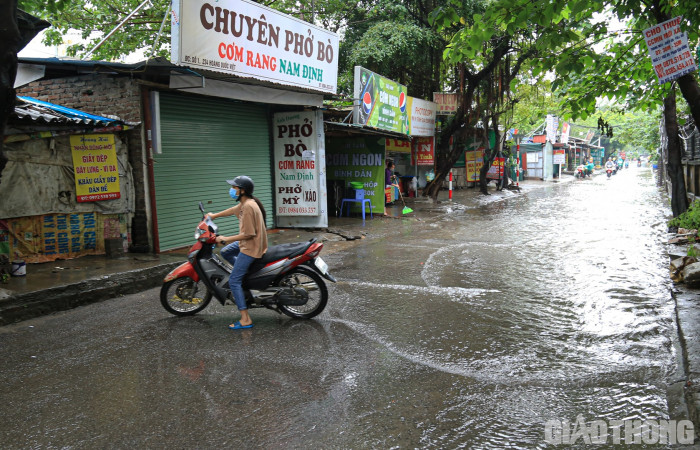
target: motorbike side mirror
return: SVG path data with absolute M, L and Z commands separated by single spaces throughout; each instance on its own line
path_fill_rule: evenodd
M 199 204 L 199 208 L 202 213 L 203 217 L 206 215 L 204 209 L 203 204 L 200 200 Z

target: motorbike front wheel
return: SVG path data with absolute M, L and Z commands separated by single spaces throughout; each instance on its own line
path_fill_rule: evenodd
M 193 315 L 207 307 L 213 295 L 202 281 L 196 282 L 188 277 L 182 277 L 164 283 L 161 289 L 160 296 L 162 306 L 169 312 L 174 315 L 183 316 Z
M 280 305 L 279 307 L 282 312 L 287 315 L 294 318 L 309 319 L 321 313 L 327 304 L 328 298 L 328 292 L 325 283 L 319 274 L 312 270 L 302 267 L 297 267 L 282 277 L 276 285 L 295 288 L 302 288 L 306 290 L 308 294 L 308 300 L 306 304 L 299 306 Z

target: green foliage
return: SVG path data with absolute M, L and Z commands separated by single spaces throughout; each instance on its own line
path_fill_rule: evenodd
M 690 230 L 695 229 L 700 229 L 700 202 L 694 201 L 685 212 L 679 215 L 668 222 L 668 227 L 674 227 L 685 228 Z

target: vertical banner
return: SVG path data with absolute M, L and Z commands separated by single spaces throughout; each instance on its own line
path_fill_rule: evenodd
M 483 164 L 484 149 L 481 147 L 475 150 L 469 150 L 465 151 L 467 182 L 478 182 L 480 178 L 480 171 Z
M 556 143 L 556 132 L 558 128 L 559 122 L 558 118 L 553 115 L 546 115 L 546 140 L 552 143 Z
M 432 166 L 435 164 L 434 151 L 434 137 L 419 137 L 414 139 L 414 150 L 412 153 L 412 165 L 423 166 Z
M 118 167 L 115 144 L 115 138 L 113 134 L 92 134 L 90 135 L 78 135 L 70 136 L 70 142 L 75 175 L 76 195 L 78 202 L 86 202 L 116 199 L 120 198 L 120 191 Z
M 322 123 L 316 123 L 316 113 L 312 111 L 278 113 L 274 115 L 274 147 L 275 167 L 277 176 L 275 185 L 277 216 L 316 216 L 320 214 L 319 202 L 318 147 L 318 141 L 315 131 L 318 126 L 322 127 Z
M 567 122 L 563 122 L 561 136 L 561 143 L 568 144 L 569 137 L 570 133 L 570 124 Z
M 407 88 L 395 82 L 359 66 L 354 67 L 354 98 L 356 99 L 354 107 L 354 123 L 388 131 L 405 134 L 409 134 L 409 112 L 407 106 Z

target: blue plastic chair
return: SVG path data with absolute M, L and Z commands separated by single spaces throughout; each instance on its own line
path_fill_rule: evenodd
M 360 203 L 362 208 L 362 218 L 365 222 L 366 214 L 365 209 L 365 205 L 369 205 L 370 215 L 372 219 L 373 217 L 371 200 L 364 198 L 364 189 L 355 189 L 355 198 L 346 198 L 342 199 L 341 206 L 338 216 L 342 218 L 342 213 L 346 203 L 348 203 L 348 211 L 347 215 L 350 216 L 351 203 Z

